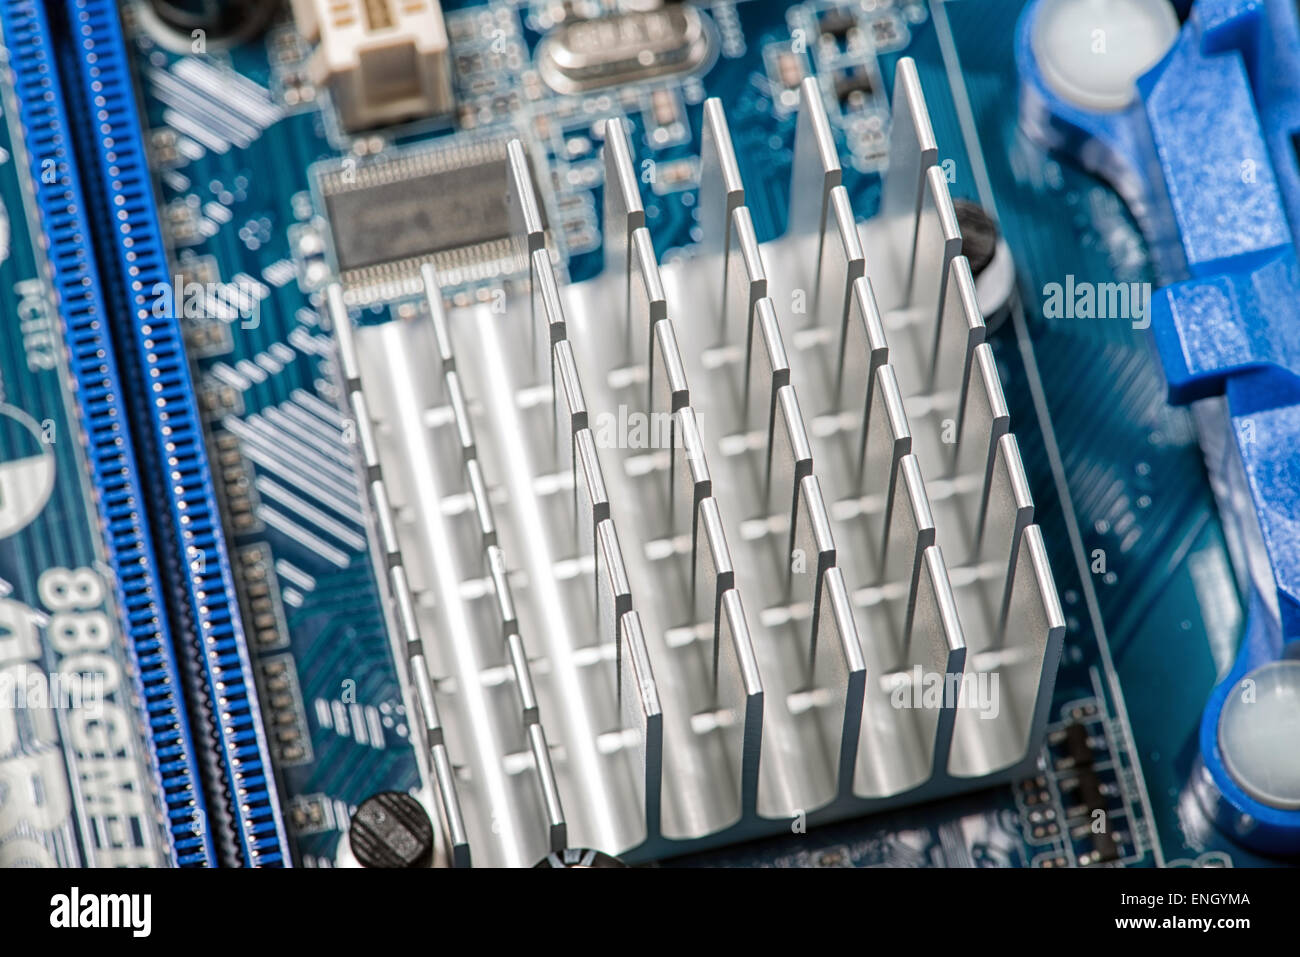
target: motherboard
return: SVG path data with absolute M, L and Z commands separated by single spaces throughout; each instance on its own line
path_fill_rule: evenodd
M 1295 440 L 1300 433 L 1299 269 L 1290 231 L 1300 225 L 1300 24 L 1283 0 L 0 0 L 0 865 L 47 867 L 1236 867 L 1294 863 L 1300 850 L 1300 566 Z

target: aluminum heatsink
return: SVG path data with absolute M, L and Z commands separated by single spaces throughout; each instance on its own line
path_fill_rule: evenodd
M 530 266 L 525 293 L 448 311 L 432 267 L 424 270 L 425 301 L 399 307 L 387 324 L 355 326 L 337 289 L 328 297 L 370 480 L 376 548 L 407 643 L 442 823 L 444 849 L 458 863 L 525 866 L 566 845 L 648 860 L 939 797 L 1028 774 L 1037 764 L 1065 625 L 1018 451 L 913 63 L 902 59 L 896 76 L 890 161 L 880 215 L 859 224 L 850 205 L 816 79 L 803 82 L 787 236 L 758 244 L 719 100 L 705 103 L 699 208 L 703 237 L 696 258 L 660 267 L 653 255 L 624 122 L 611 117 L 605 127 L 605 272 L 595 280 L 566 286 L 555 273 L 522 145 L 510 145 L 508 188 L 516 253 Z

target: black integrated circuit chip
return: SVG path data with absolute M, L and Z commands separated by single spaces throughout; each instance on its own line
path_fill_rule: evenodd
M 507 194 L 508 168 L 505 139 L 475 141 L 397 153 L 371 163 L 348 161 L 331 165 L 318 174 L 318 190 L 330 228 L 337 267 L 344 285 L 359 301 L 372 301 L 402 294 L 417 279 L 421 265 L 432 262 L 447 286 L 511 273 L 523 265 L 513 262 Z
M 509 234 L 509 218 L 506 203 L 507 164 L 504 158 L 479 165 L 432 171 L 325 194 L 326 211 L 333 230 L 335 252 L 340 270 L 345 272 L 507 238 Z

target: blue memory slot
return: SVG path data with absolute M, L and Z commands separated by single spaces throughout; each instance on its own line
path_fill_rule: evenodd
M 102 266 L 116 270 L 115 314 L 131 344 L 153 461 L 142 463 L 161 477 L 158 507 L 167 511 L 178 582 L 192 624 L 195 658 L 200 666 L 218 747 L 228 815 L 235 824 L 242 862 L 248 866 L 288 866 L 291 862 L 253 672 L 245 638 L 180 322 L 174 315 L 158 316 L 153 308 L 156 291 L 171 282 L 123 32 L 115 0 L 66 0 L 67 40 L 81 86 L 85 163 L 98 171 L 99 207 L 106 219 L 100 245 Z
M 71 145 L 63 98 L 52 57 L 49 29 L 42 6 L 33 0 L 0 0 L 0 11 L 36 195 L 72 373 L 76 384 L 75 395 L 109 561 L 115 572 L 117 601 L 134 663 L 159 786 L 166 809 L 172 859 L 178 866 L 213 866 L 215 859 L 196 758 L 183 700 L 183 689 L 160 591 L 158 571 L 134 455 L 96 263 L 87 248 L 86 209 Z

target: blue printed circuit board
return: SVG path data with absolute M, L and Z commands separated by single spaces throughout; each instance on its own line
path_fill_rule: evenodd
M 868 222 L 883 208 L 899 61 L 914 62 L 939 149 L 935 162 L 953 199 L 992 217 L 1015 271 L 988 335 L 1066 625 L 1042 747 L 1032 773 L 940 800 L 816 826 L 673 858 L 702 866 L 1246 866 L 1275 860 L 1219 831 L 1198 806 L 1199 729 L 1210 693 L 1234 665 L 1247 614 L 1192 410 L 1171 404 L 1145 307 L 1109 317 L 1073 308 L 1075 288 L 1115 282 L 1146 293 L 1171 279 L 1146 227 L 1111 181 L 1030 136 L 1016 103 L 1024 80 L 1016 46 L 1026 0 L 713 0 L 692 5 L 706 24 L 708 52 L 694 70 L 567 93 L 537 78 L 556 30 L 585 5 L 502 0 L 443 4 L 455 109 L 448 114 L 357 131 L 312 65 L 313 46 L 289 6 L 236 42 L 168 28 L 145 1 L 2 2 L 0 10 L 8 56 L 0 131 L 0 674 L 79 674 L 103 688 L 93 729 L 77 707 L 0 713 L 0 864 L 281 864 L 324 868 L 351 862 L 346 835 L 359 806 L 377 792 L 413 793 L 432 808 L 439 783 L 377 532 L 328 297 L 344 268 L 334 178 L 519 136 L 530 156 L 556 270 L 564 285 L 598 281 L 604 269 L 608 121 L 624 118 L 645 219 L 659 263 L 688 269 L 705 234 L 700 190 L 708 98 L 723 101 L 758 243 L 786 235 L 803 78 L 816 77 L 856 218 Z M 358 332 L 408 320 L 422 302 L 402 280 L 363 263 L 347 289 Z M 444 284 L 448 310 L 488 309 L 504 283 L 469 277 Z M 47 130 L 96 162 L 70 163 L 40 137 Z M 455 775 L 474 777 L 457 759 L 461 732 L 447 734 Z M 433 682 L 439 696 L 459 693 L 450 678 Z M 90 44 L 79 50 L 65 38 L 84 28 Z M 44 805 L 22 803 L 37 779 Z

